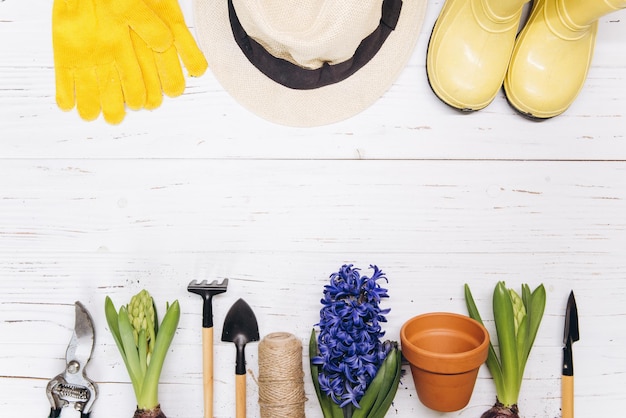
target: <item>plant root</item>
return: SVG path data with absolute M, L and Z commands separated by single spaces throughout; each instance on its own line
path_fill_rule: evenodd
M 145 409 L 141 409 L 137 408 L 134 414 L 133 418 L 167 418 L 160 408 L 160 404 L 155 407 L 155 408 L 147 410 Z
M 509 407 L 504 405 L 498 401 L 492 407 L 481 415 L 481 418 L 519 418 L 519 410 L 517 404 L 515 404 Z

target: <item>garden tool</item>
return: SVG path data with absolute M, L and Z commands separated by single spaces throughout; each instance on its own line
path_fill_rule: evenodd
M 215 295 L 227 292 L 228 279 L 224 279 L 220 284 L 215 281 L 209 283 L 205 280 L 199 283 L 194 280 L 190 282 L 187 288 L 189 292 L 195 293 L 203 297 L 203 321 L 202 325 L 203 369 L 204 405 L 204 418 L 213 418 L 213 320 L 212 299 Z
M 254 313 L 248 304 L 242 299 L 238 299 L 231 307 L 226 316 L 224 323 L 222 337 L 222 341 L 235 343 L 236 349 L 236 366 L 235 370 L 236 380 L 236 418 L 245 418 L 246 414 L 246 373 L 245 346 L 248 342 L 259 341 L 259 334 L 257 321 Z
M 565 319 L 563 355 L 562 380 L 562 418 L 574 418 L 574 380 L 573 357 L 572 347 L 573 343 L 579 340 L 579 328 L 577 308 L 573 290 L 569 296 L 566 308 Z
M 583 87 L 593 57 L 599 18 L 607 14 L 626 7 L 626 0 L 536 0 L 527 23 L 517 39 L 507 74 L 504 83 L 504 89 L 507 99 L 513 108 L 522 114 L 532 119 L 545 119 L 560 115 L 571 105 Z
M 85 368 L 91 356 L 94 343 L 94 331 L 93 322 L 87 310 L 78 300 L 75 304 L 75 321 L 74 330 L 69 344 L 66 351 L 66 366 L 64 371 L 49 382 L 46 389 L 46 393 L 51 405 L 50 418 L 59 418 L 64 407 L 70 407 L 80 412 L 81 418 L 88 418 L 97 396 L 97 385 L 85 375 Z
M 429 83 L 434 93 L 446 104 L 463 111 L 473 111 L 482 109 L 492 102 L 500 89 L 507 70 L 524 7 L 528 0 L 446 0 L 431 34 L 427 54 L 426 68 Z
M 166 51 L 174 41 L 170 30 L 146 4 L 143 0 L 55 0 L 53 4 L 52 25 L 57 104 L 63 110 L 68 111 L 76 106 L 80 117 L 86 120 L 95 120 L 102 111 L 106 121 L 113 124 L 121 122 L 125 115 L 125 103 L 132 109 L 139 109 L 145 105 L 146 92 L 141 69 L 131 39 L 131 29 L 137 33 L 150 48 L 156 51 Z

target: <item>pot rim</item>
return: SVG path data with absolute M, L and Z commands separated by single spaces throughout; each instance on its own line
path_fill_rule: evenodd
M 443 367 L 451 373 L 450 367 L 454 364 L 459 363 L 467 363 L 468 359 L 478 367 L 486 361 L 490 342 L 490 335 L 484 325 L 468 316 L 450 312 L 430 312 L 417 315 L 407 320 L 403 325 L 400 332 L 401 342 L 401 346 L 403 354 L 410 362 L 420 367 L 426 359 L 431 360 L 445 360 L 446 366 L 441 365 L 435 368 Z M 410 341 L 407 335 L 407 329 L 414 321 L 435 316 L 449 317 L 466 322 L 473 325 L 482 332 L 483 336 L 482 342 L 476 347 L 468 351 L 456 353 L 441 353 L 428 350 L 418 347 Z

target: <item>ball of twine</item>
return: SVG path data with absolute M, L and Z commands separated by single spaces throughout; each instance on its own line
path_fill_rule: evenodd
M 305 418 L 304 405 L 306 399 L 303 380 L 304 374 L 302 367 L 302 343 L 294 335 L 284 332 L 270 333 L 262 339 L 258 346 L 259 378 L 258 376 L 260 413 L 262 418 Z

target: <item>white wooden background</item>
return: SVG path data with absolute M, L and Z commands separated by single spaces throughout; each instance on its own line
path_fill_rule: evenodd
M 517 289 L 525 281 L 533 287 L 543 282 L 548 290 L 547 311 L 528 365 L 520 402 L 522 417 L 560 418 L 560 369 L 563 314 L 569 289 L 575 289 L 580 315 L 581 340 L 575 344 L 577 417 L 592 418 L 621 412 L 626 398 L 626 58 L 626 11 L 602 17 L 594 61 L 584 90 L 566 114 L 542 123 L 526 121 L 509 108 L 501 94 L 486 110 L 470 115 L 457 114 L 438 101 L 427 87 L 424 66 L 427 38 L 443 2 L 431 0 L 416 52 L 400 79 L 374 106 L 344 122 L 319 128 L 295 129 L 270 124 L 244 110 L 225 93 L 210 73 L 189 81 L 185 94 L 152 111 L 131 112 L 120 126 L 81 121 L 75 112 L 64 113 L 55 106 L 50 20 L 52 0 L 2 0 L 0 4 L 0 403 L 3 416 L 47 417 L 49 406 L 44 392 L 48 380 L 63 370 L 65 349 L 71 335 L 75 299 L 86 304 L 96 323 L 96 344 L 88 372 L 101 389 L 92 417 L 131 417 L 135 404 L 127 375 L 102 314 L 104 298 L 109 294 L 118 306 L 144 287 L 151 291 L 160 307 L 176 297 L 182 305 L 181 323 L 163 372 L 160 399 L 168 418 L 202 418 L 201 357 L 201 299 L 185 290 L 190 279 L 231 279 L 227 293 L 214 299 L 216 334 L 216 417 L 234 417 L 234 346 L 218 341 L 225 312 L 239 296 L 247 300 L 256 312 L 262 336 L 275 331 L 293 332 L 306 343 L 311 327 L 318 319 L 319 297 L 329 274 L 348 261 L 365 269 L 372 262 L 389 274 L 389 338 L 397 340 L 403 321 L 419 313 L 442 310 L 465 313 L 462 285 L 470 282 L 484 317 L 491 319 L 490 294 L 498 279 Z M 483 367 L 469 407 L 449 415 L 432 412 L 419 403 L 408 374 L 387 417 L 478 417 L 496 399 L 493 383 Z M 321 417 L 304 357 L 308 418 Z M 248 416 L 259 417 L 256 385 L 248 376 Z M 248 346 L 248 369 L 256 373 L 257 344 Z M 192 0 L 180 0 L 192 28 Z

